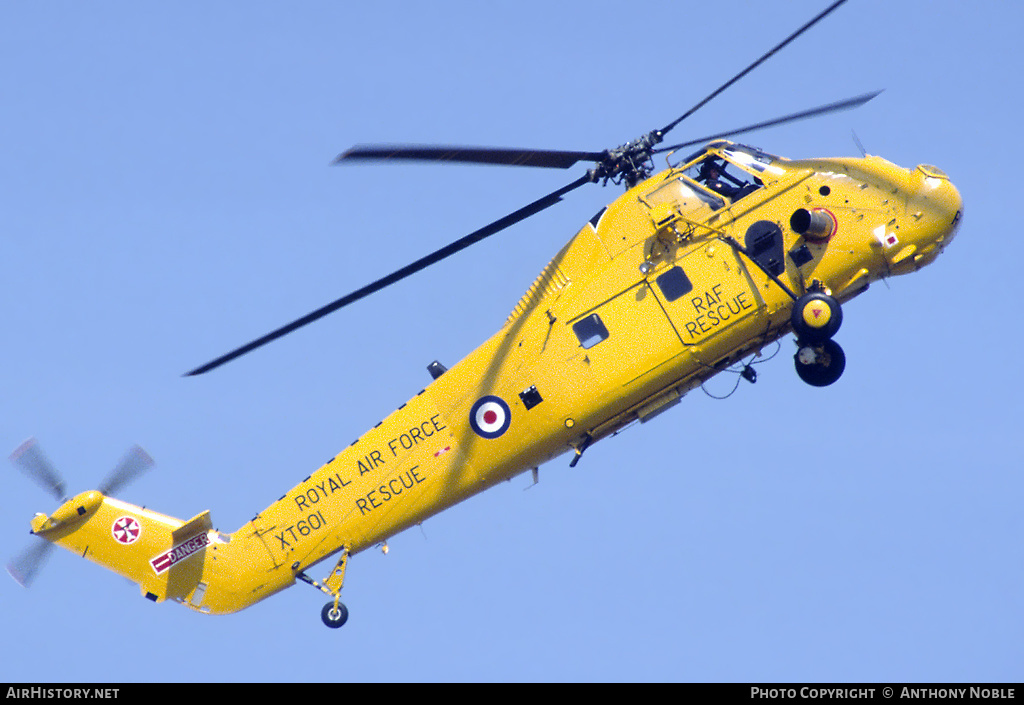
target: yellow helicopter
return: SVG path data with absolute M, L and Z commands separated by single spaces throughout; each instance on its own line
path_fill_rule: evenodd
M 483 490 L 569 452 L 573 466 L 591 445 L 633 423 L 650 421 L 714 375 L 738 365 L 743 379 L 756 380 L 750 359 L 792 331 L 798 345 L 793 359 L 799 377 L 812 386 L 827 387 L 842 375 L 846 357 L 834 337 L 841 326 L 844 304 L 880 278 L 912 272 L 932 262 L 954 237 L 961 219 L 962 200 L 946 174 L 934 166 L 899 167 L 878 157 L 791 160 L 724 139 L 770 126 L 856 107 L 878 94 L 869 94 L 679 144 L 661 146 L 667 134 L 681 122 L 843 4 L 835 2 L 677 119 L 617 148 L 594 152 L 396 145 L 354 147 L 337 158 L 338 163 L 396 159 L 562 168 L 589 161 L 595 166 L 569 184 L 407 266 L 188 373 L 204 373 L 414 273 L 551 206 L 587 183 L 622 184 L 627 190 L 585 224 L 543 270 L 513 310 L 501 330 L 451 369 L 431 363 L 432 383 L 232 534 L 216 531 L 206 511 L 184 522 L 107 496 L 152 464 L 143 450 L 134 448 L 101 487 L 67 499 L 63 483 L 34 441 L 14 452 L 13 462 L 45 485 L 61 503 L 53 513 L 32 518 L 32 533 L 43 540 L 7 567 L 22 584 L 31 581 L 43 551 L 58 544 L 139 583 L 143 596 L 155 602 L 173 600 L 204 614 L 237 612 L 302 580 L 330 596 L 320 615 L 327 627 L 341 627 L 349 613 L 340 598 L 349 558 Z M 333 566 L 322 581 L 309 576 L 310 569 L 332 558 Z M 654 156 L 666 155 L 667 169 L 655 173 Z

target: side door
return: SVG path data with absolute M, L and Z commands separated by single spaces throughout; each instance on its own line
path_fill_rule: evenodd
M 600 387 L 611 390 L 624 387 L 638 381 L 669 361 L 681 352 L 679 337 L 647 281 L 641 280 L 628 289 L 570 321 L 570 327 L 579 343 L 578 352 L 573 356 L 585 366 L 592 382 Z
M 669 266 L 657 269 L 649 274 L 651 289 L 660 302 L 680 339 L 687 346 L 700 346 L 723 334 L 756 313 L 762 304 L 747 269 L 730 246 L 718 240 L 703 243 L 689 251 Z

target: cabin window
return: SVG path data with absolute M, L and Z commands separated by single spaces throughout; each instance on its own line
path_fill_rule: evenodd
M 680 266 L 675 266 L 657 277 L 656 281 L 663 295 L 668 302 L 672 302 L 690 292 L 694 287 Z
M 608 338 L 609 334 L 607 329 L 598 315 L 595 313 L 580 320 L 573 324 L 572 328 L 584 349 L 589 349 Z

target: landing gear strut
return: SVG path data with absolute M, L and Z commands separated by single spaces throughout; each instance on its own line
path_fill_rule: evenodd
M 310 585 L 331 596 L 332 600 L 325 604 L 321 611 L 321 619 L 326 626 L 333 629 L 339 628 L 345 624 L 349 615 L 348 609 L 339 599 L 345 571 L 349 554 L 347 549 L 342 549 L 341 555 L 330 576 L 325 579 L 322 584 L 314 580 L 301 571 L 296 573 L 296 578 Z M 300 570 L 297 562 L 293 567 L 293 570 Z
M 842 324 L 842 310 L 837 300 L 822 291 L 816 291 L 799 297 L 795 302 L 790 321 L 797 338 L 798 350 L 794 358 L 797 374 L 805 383 L 818 387 L 828 386 L 837 381 L 844 371 L 846 361 L 844 351 L 832 338 Z

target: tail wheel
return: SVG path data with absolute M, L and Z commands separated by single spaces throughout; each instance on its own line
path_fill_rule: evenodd
M 327 627 L 334 628 L 339 628 L 345 624 L 348 618 L 348 609 L 343 603 L 338 602 L 336 606 L 334 600 L 326 603 L 321 612 L 321 616 L 322 620 Z
M 842 322 L 842 310 L 837 300 L 828 295 L 820 292 L 816 292 L 800 296 L 794 304 L 791 316 L 791 324 L 798 339 L 802 341 L 817 342 L 828 340 L 838 331 Z
M 837 381 L 844 371 L 846 362 L 845 354 L 839 344 L 832 340 L 826 340 L 820 343 L 801 343 L 794 359 L 797 374 L 807 384 L 818 387 L 828 386 Z

